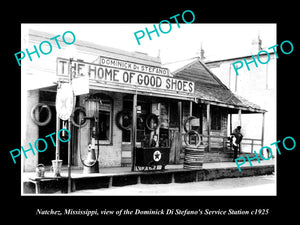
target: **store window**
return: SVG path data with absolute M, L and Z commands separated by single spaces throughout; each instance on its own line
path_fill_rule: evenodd
M 111 143 L 112 131 L 112 126 L 111 128 L 112 120 L 112 107 L 111 103 L 107 103 L 109 104 L 104 104 L 100 105 L 99 116 L 99 140 L 103 142 L 104 143 L 110 144 Z
M 99 144 L 112 144 L 112 124 L 113 106 L 113 102 L 111 98 L 111 97 L 102 93 L 97 93 L 90 96 L 86 99 L 86 104 L 87 116 L 91 117 L 95 117 L 97 119 L 91 121 L 91 129 L 96 131 L 95 136 L 98 141 L 99 139 Z

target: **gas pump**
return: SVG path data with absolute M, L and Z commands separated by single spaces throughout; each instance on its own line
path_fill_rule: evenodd
M 88 145 L 88 149 L 87 158 L 84 160 L 82 162 L 84 166 L 83 173 L 99 173 L 99 164 L 98 160 L 99 156 L 99 121 L 98 117 L 95 116 L 94 118 L 90 118 L 91 122 L 90 120 L 91 127 L 90 125 L 90 135 L 89 140 L 90 138 L 90 142 Z M 97 143 L 97 158 L 96 155 L 96 141 Z
M 100 140 L 99 133 L 99 105 L 101 104 L 101 100 L 99 99 L 87 99 L 87 110 L 82 120 L 79 124 L 79 146 L 81 146 L 81 129 L 82 121 L 84 120 L 88 120 L 90 121 L 89 136 L 89 143 L 87 147 L 88 151 L 86 159 L 82 160 L 82 152 L 80 147 L 80 159 L 83 165 L 84 165 L 83 172 L 84 173 L 99 173 L 99 160 L 98 162 L 100 152 L 99 147 L 99 138 Z M 97 156 L 96 153 L 96 148 L 97 150 Z

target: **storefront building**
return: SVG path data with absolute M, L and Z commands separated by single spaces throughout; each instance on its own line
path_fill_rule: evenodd
M 188 63 L 183 66 L 179 64 L 162 66 L 159 58 L 136 52 L 129 52 L 76 40 L 76 55 L 71 57 L 63 53 L 68 47 L 61 43 L 62 49 L 54 49 L 51 55 L 41 57 L 32 62 L 22 63 L 22 144 L 26 148 L 27 144 L 54 132 L 59 128 L 68 128 L 67 122 L 57 118 L 55 105 L 58 86 L 72 79 L 75 95 L 73 112 L 71 118 L 71 164 L 73 168 L 81 168 L 88 152 L 89 147 L 95 149 L 100 167 L 109 167 L 132 166 L 132 161 L 135 156 L 134 149 L 146 147 L 170 148 L 169 164 L 182 164 L 185 143 L 183 137 L 188 127 L 195 130 L 200 134 L 201 140 L 193 140 L 200 141 L 205 146 L 207 155 L 204 159 L 208 162 L 212 160 L 209 155 L 215 151 L 228 149 L 226 138 L 229 134 L 228 127 L 232 128 L 228 115 L 246 113 L 266 113 L 257 106 L 236 96 L 198 59 Z M 48 145 L 47 151 L 35 154 L 22 159 L 23 171 L 33 171 L 38 164 L 51 165 L 51 160 L 55 159 L 55 146 Z M 26 46 L 30 46 L 53 37 L 49 34 L 31 30 L 26 37 Z M 63 161 L 63 165 L 67 165 L 68 159 L 67 143 L 60 143 L 60 157 Z M 187 120 L 191 116 L 195 117 Z

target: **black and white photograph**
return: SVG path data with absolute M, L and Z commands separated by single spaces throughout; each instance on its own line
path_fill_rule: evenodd
M 299 208 L 292 203 L 296 201 L 298 164 L 297 141 L 299 119 L 297 101 L 297 69 L 298 45 L 295 9 L 286 2 L 281 6 L 265 6 L 261 3 L 228 4 L 226 8 L 215 1 L 210 8 L 200 2 L 194 7 L 165 4 L 156 5 L 152 2 L 124 3 L 113 2 L 113 6 L 107 6 L 102 2 L 68 2 L 68 8 L 61 3 L 54 7 L 19 7 L 23 14 L 17 10 L 5 18 L 3 62 L 2 105 L 4 167 L 2 185 L 6 190 L 2 192 L 5 206 L 2 214 L 9 218 L 23 218 L 31 224 L 91 222 L 98 224 L 133 221 L 158 224 L 175 221 L 180 223 L 215 224 L 214 220 L 233 223 L 254 222 L 260 224 L 279 218 L 285 219 L 296 216 Z
M 276 44 L 276 24 L 203 24 L 183 23 L 179 25 L 166 21 L 158 25 L 148 24 L 22 24 L 22 52 L 16 55 L 17 62 L 22 64 L 22 148 L 11 152 L 12 160 L 21 158 L 22 194 L 43 195 L 229 195 L 276 195 L 276 166 L 277 148 L 272 143 L 276 142 L 276 48 L 269 48 Z M 188 10 L 184 15 L 190 14 L 189 20 L 193 19 L 194 12 Z M 284 43 L 285 50 L 291 47 L 291 43 Z M 294 140 L 286 140 L 289 149 Z M 222 35 L 222 41 L 217 41 L 217 33 Z

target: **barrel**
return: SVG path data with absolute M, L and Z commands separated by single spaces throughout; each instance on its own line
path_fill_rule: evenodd
M 199 145 L 201 146 L 186 146 L 185 149 L 185 154 L 183 168 L 188 169 L 197 169 L 202 168 L 204 159 L 204 149 L 205 149 L 204 145 Z

